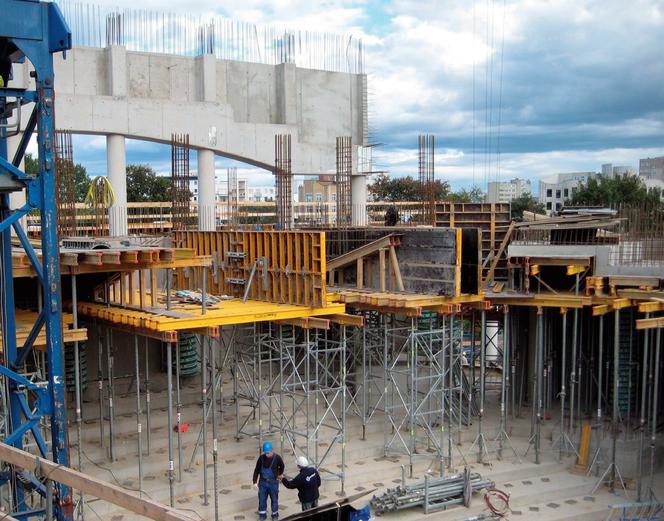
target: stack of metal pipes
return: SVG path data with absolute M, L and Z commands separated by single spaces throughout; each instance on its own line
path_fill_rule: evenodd
M 495 484 L 491 481 L 483 479 L 479 473 L 472 473 L 466 472 L 438 478 L 431 478 L 427 475 L 425 479 L 412 484 L 402 484 L 394 489 L 389 489 L 383 494 L 379 496 L 374 495 L 371 501 L 371 506 L 374 513 L 378 515 L 390 511 L 396 511 L 421 505 L 426 513 L 442 509 L 455 504 L 468 504 L 470 494 L 481 490 L 493 488 Z

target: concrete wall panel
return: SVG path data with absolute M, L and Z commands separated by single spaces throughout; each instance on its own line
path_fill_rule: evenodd
M 150 61 L 148 55 L 141 53 L 127 53 L 128 85 L 128 98 L 146 98 L 150 95 L 149 72 Z
M 108 49 L 76 48 L 69 54 L 68 61 L 56 58 L 56 99 L 58 127 L 80 133 L 121 134 L 127 137 L 169 143 L 172 132 L 189 133 L 192 147 L 212 149 L 215 153 L 237 158 L 271 170 L 274 164 L 274 135 L 291 133 L 292 139 L 293 171 L 299 173 L 321 173 L 333 170 L 335 165 L 335 137 L 353 133 L 353 143 L 359 144 L 356 128 L 364 120 L 356 115 L 361 109 L 361 96 L 348 94 L 360 90 L 357 75 L 300 69 L 292 65 L 269 65 L 217 60 L 210 65 L 213 71 L 205 84 L 201 58 L 130 52 L 114 47 L 112 59 Z M 217 143 L 210 144 L 209 133 L 211 127 L 216 127 Z M 122 64 L 126 72 L 126 90 L 116 74 L 122 74 Z M 120 94 L 111 97 L 111 83 Z

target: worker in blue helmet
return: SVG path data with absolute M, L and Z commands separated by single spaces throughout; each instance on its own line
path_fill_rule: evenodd
M 281 457 L 273 451 L 272 443 L 268 442 L 263 442 L 261 454 L 257 460 L 253 475 L 253 484 L 258 490 L 259 507 L 258 509 L 259 519 L 264 521 L 267 517 L 267 498 L 270 498 L 272 512 L 271 517 L 273 521 L 278 519 L 278 501 L 279 483 L 278 478 L 283 474 L 285 466 Z

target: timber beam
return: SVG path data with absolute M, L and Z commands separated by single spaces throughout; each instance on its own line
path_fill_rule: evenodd
M 193 521 L 191 517 L 185 515 L 172 508 L 148 499 L 141 498 L 136 494 L 116 485 L 53 462 L 47 459 L 39 458 L 29 453 L 6 444 L 0 441 L 0 460 L 33 473 L 39 472 L 41 476 L 46 476 L 50 479 L 68 486 L 74 489 L 106 501 L 135 513 L 153 520 L 174 521 Z

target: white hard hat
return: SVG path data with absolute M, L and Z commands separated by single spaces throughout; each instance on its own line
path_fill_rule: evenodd
M 299 456 L 297 459 L 297 466 L 303 468 L 308 466 L 308 462 L 307 458 L 303 456 Z

